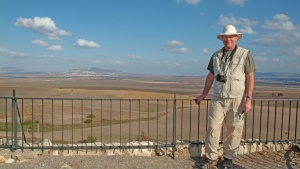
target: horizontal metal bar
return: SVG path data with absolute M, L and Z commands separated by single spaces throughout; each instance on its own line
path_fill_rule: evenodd
M 67 145 L 47 146 L 42 147 L 42 146 L 24 147 L 15 147 L 15 149 L 35 149 L 44 150 L 48 149 L 53 150 L 71 150 L 84 149 L 101 150 L 118 149 L 156 149 L 170 147 L 174 147 L 174 145 L 170 144 L 166 144 L 168 145 L 152 145 L 146 146 L 148 145 L 134 146 L 93 146 L 83 146 L 79 145 L 71 146 Z

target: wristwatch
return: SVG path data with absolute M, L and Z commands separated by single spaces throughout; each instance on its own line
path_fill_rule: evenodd
M 248 99 L 252 100 L 252 96 L 246 96 L 246 98 L 250 98 Z

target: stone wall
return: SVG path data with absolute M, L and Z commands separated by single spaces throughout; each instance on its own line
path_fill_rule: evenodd
M 105 155 L 109 156 L 116 155 L 141 156 L 162 156 L 166 155 L 173 156 L 173 148 L 168 147 L 168 148 L 153 149 L 151 148 L 137 149 L 133 148 L 119 149 L 120 148 L 112 149 L 104 149 L 100 150 L 95 148 L 93 150 L 93 146 L 98 146 L 114 147 L 123 146 L 119 143 L 103 144 L 99 142 L 91 143 L 67 144 L 63 146 L 71 146 L 75 149 L 65 150 L 59 150 L 59 145 L 53 145 L 49 139 L 45 139 L 44 141 L 38 144 L 32 145 L 29 143 L 23 143 L 19 140 L 18 145 L 23 145 L 25 149 L 24 150 L 18 149 L 12 152 L 10 149 L 0 148 L 0 163 L 10 163 L 18 161 L 22 161 L 28 159 L 33 159 L 38 157 L 43 154 L 58 155 L 66 156 L 73 155 Z M 243 143 L 240 145 L 238 154 L 245 154 L 255 152 L 259 152 L 265 150 L 279 151 L 290 147 L 291 143 L 272 143 Z M 199 157 L 205 155 L 205 149 L 204 144 L 193 144 L 185 143 L 181 141 L 177 141 L 177 144 L 175 150 L 175 158 L 182 155 L 186 156 L 195 157 Z M 154 146 L 157 144 L 153 142 L 143 141 L 145 142 L 131 142 L 124 145 L 125 146 Z M 220 157 L 223 152 L 223 148 L 221 143 L 219 151 Z M 0 143 L 11 143 L 11 141 L 2 140 Z M 44 148 L 42 152 L 42 147 L 48 147 L 52 147 L 55 149 L 45 149 Z M 82 146 L 91 147 L 91 149 L 81 149 Z M 32 146 L 41 148 L 32 150 L 30 149 Z

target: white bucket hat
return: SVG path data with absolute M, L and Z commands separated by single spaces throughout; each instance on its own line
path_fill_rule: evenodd
M 238 36 L 238 40 L 242 38 L 242 34 L 241 33 L 237 33 L 237 32 L 236 28 L 232 25 L 228 25 L 224 27 L 222 33 L 218 34 L 217 37 L 219 40 L 222 40 L 222 35 L 236 35 Z

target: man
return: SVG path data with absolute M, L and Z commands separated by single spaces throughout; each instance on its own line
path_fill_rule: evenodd
M 243 116 L 252 108 L 252 96 L 254 85 L 254 72 L 256 69 L 252 56 L 249 50 L 243 48 L 236 45 L 236 42 L 242 38 L 242 34 L 237 32 L 236 28 L 232 25 L 228 25 L 223 28 L 223 32 L 216 37 L 223 42 L 224 47 L 214 53 L 211 58 L 208 67 L 209 72 L 206 78 L 205 86 L 201 95 L 195 98 L 195 103 L 199 105 L 201 100 L 205 99 L 213 83 L 214 83 L 213 94 L 210 105 L 210 110 L 209 114 L 208 127 L 205 140 L 206 162 L 201 168 L 214 168 L 217 164 L 219 158 L 218 151 L 220 138 L 223 122 L 225 123 L 227 130 L 224 140 L 223 148 L 224 152 L 223 156 L 224 160 L 223 166 L 228 167 L 232 167 L 232 159 L 236 158 L 242 134 L 244 122 Z

